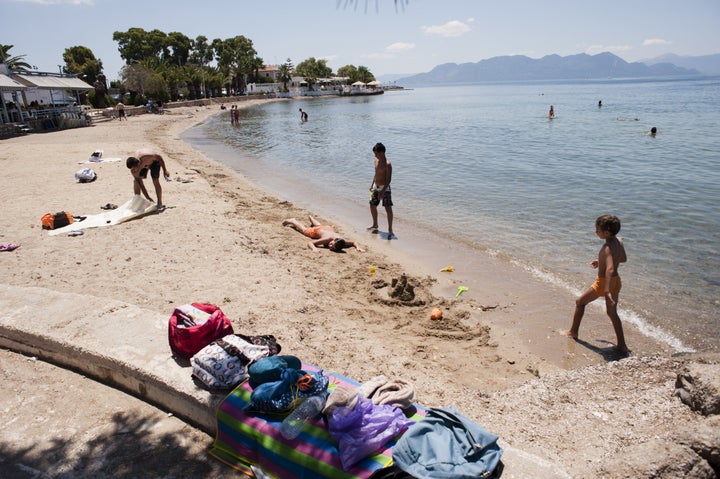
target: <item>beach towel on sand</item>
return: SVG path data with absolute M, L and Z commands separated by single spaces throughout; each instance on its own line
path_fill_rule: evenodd
M 62 228 L 51 230 L 48 234 L 53 235 L 66 234 L 74 230 L 79 230 L 96 227 L 115 225 L 131 220 L 156 211 L 157 207 L 155 203 L 139 195 L 134 195 L 131 200 L 113 210 L 104 212 L 96 215 L 87 215 L 85 219 L 81 221 L 77 221 Z
M 261 467 L 268 476 L 277 479 L 367 479 L 376 471 L 390 465 L 392 461 L 392 449 L 397 439 L 390 440 L 384 447 L 360 461 L 345 472 L 343 468 L 337 443 L 333 440 L 321 416 L 314 417 L 296 439 L 285 439 L 279 429 L 285 416 L 280 414 L 252 414 L 245 410 L 250 401 L 252 389 L 247 380 L 239 386 L 218 406 L 216 439 L 210 453 L 215 458 L 252 477 L 252 467 Z M 329 391 L 339 386 L 354 388 L 359 386 L 358 382 L 335 373 L 325 372 L 330 380 Z M 405 411 L 405 415 L 415 422 L 422 420 L 425 414 L 424 408 L 415 405 Z M 309 372 L 321 371 L 317 366 L 303 363 L 302 369 Z

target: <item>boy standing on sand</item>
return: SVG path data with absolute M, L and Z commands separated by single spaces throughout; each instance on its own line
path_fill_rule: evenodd
M 577 298 L 571 329 L 562 333 L 577 340 L 580 326 L 585 310 L 585 306 L 599 297 L 604 296 L 606 303 L 606 311 L 612 323 L 617 339 L 617 344 L 613 349 L 619 353 L 625 354 L 629 353 L 625 340 L 621 321 L 617 313 L 617 303 L 621 286 L 621 282 L 618 271 L 619 265 L 627 261 L 625 250 L 621 239 L 616 237 L 621 227 L 620 219 L 613 215 L 603 215 L 596 219 L 596 233 L 599 238 L 606 241 L 599 252 L 598 259 L 591 261 L 591 267 L 598 269 L 598 275 L 593 285 Z
M 373 152 L 375 156 L 375 160 L 374 164 L 375 172 L 371 189 L 370 208 L 373 224 L 367 229 L 374 233 L 378 233 L 378 213 L 377 208 L 382 198 L 382 204 L 386 211 L 388 223 L 388 240 L 394 236 L 392 228 L 393 216 L 390 184 L 392 176 L 392 166 L 386 157 L 386 147 L 381 143 L 377 143 L 373 148 Z

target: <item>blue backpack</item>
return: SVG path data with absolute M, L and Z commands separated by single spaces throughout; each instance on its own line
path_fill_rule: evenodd
M 418 479 L 472 479 L 498 477 L 502 470 L 501 458 L 502 450 L 497 443 L 498 436 L 492 434 L 462 415 L 456 412 L 454 406 L 446 409 L 436 408 L 428 408 L 426 417 L 409 428 L 401 437 L 393 448 L 393 461 L 398 468 Z

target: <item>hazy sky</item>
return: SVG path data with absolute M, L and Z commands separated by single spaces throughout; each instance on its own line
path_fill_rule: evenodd
M 253 41 L 255 49 L 266 64 L 279 64 L 289 58 L 296 64 L 310 57 L 325 59 L 334 71 L 345 65 L 367 66 L 376 76 L 425 72 L 440 64 L 474 62 L 496 56 L 522 54 L 536 59 L 549 54 L 565 55 L 609 51 L 630 62 L 651 58 L 667 53 L 692 56 L 720 53 L 720 0 L 398 0 L 398 7 L 393 0 L 258 0 L 254 1 L 228 0 L 0 0 L 0 44 L 12 44 L 11 55 L 26 55 L 25 60 L 42 71 L 58 71 L 65 48 L 80 45 L 88 47 L 102 62 L 109 80 L 116 79 L 123 64 L 112 36 L 114 31 L 126 31 L 132 27 L 169 32 L 178 31 L 193 39 L 199 35 L 222 39 L 243 35 Z

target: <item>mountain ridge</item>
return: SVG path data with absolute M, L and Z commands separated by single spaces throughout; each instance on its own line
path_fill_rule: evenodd
M 640 61 L 649 65 L 660 63 L 670 63 L 679 67 L 698 70 L 702 75 L 720 75 L 720 54 L 716 54 L 696 56 L 682 56 L 675 54 L 669 53 L 650 59 Z
M 398 78 L 394 76 L 394 83 L 406 86 L 417 86 L 439 84 L 468 83 L 488 81 L 576 80 L 619 78 L 631 78 L 673 76 L 694 76 L 718 74 L 715 65 L 720 73 L 720 54 L 700 57 L 687 57 L 671 56 L 671 60 L 684 59 L 684 66 L 679 66 L 660 57 L 646 61 L 651 64 L 640 62 L 629 63 L 608 51 L 594 55 L 582 53 L 563 57 L 556 54 L 547 55 L 536 60 L 523 55 L 499 56 L 472 63 L 447 63 L 438 65 L 428 72 Z M 693 58 L 700 59 L 692 62 Z

